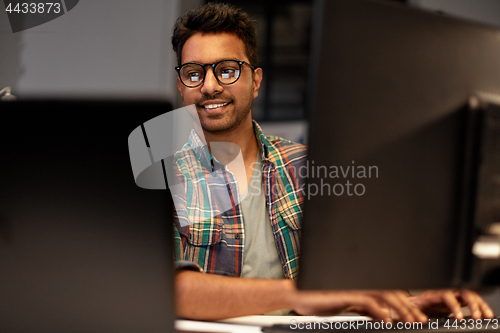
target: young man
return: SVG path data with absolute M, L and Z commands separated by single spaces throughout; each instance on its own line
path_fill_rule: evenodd
M 179 18 L 174 28 L 172 42 L 177 55 L 179 76 L 177 84 L 185 105 L 195 104 L 201 127 L 198 131 L 192 131 L 189 142 L 174 158 L 180 183 L 185 185 L 183 196 L 176 196 L 177 220 L 175 231 L 177 264 L 182 268 L 176 276 L 177 311 L 179 316 L 194 319 L 212 319 L 265 313 L 282 309 L 290 309 L 300 314 L 333 314 L 348 310 L 363 312 L 382 320 L 427 321 L 425 313 L 433 315 L 442 311 L 452 312 L 458 319 L 462 318 L 461 306 L 466 304 L 470 307 L 473 318 L 493 317 L 491 310 L 476 293 L 469 291 L 432 291 L 413 298 L 403 291 L 380 292 L 352 291 L 313 292 L 297 291 L 294 282 L 298 273 L 297 261 L 300 253 L 300 234 L 303 198 L 300 188 L 304 181 L 293 171 L 306 162 L 306 150 L 304 146 L 278 138 L 265 136 L 251 115 L 252 101 L 258 94 L 263 77 L 262 69 L 257 65 L 255 29 L 252 22 L 244 12 L 231 6 L 220 4 L 208 4 Z M 215 153 L 221 142 L 240 149 L 232 157 L 241 153 L 242 161 L 239 165 Z

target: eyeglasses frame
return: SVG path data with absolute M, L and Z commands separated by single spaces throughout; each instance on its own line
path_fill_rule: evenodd
M 175 67 L 175 69 L 182 84 L 189 88 L 196 88 L 203 84 L 207 75 L 206 66 L 211 66 L 213 74 L 216 79 L 220 84 L 227 85 L 231 85 L 237 82 L 241 76 L 241 73 L 238 77 L 234 82 L 230 83 L 225 83 L 220 81 L 215 72 L 216 66 L 223 62 L 230 61 L 238 62 L 240 74 L 243 65 L 247 65 L 254 71 L 256 70 L 252 65 L 244 61 L 237 60 L 233 59 L 225 59 L 215 63 L 199 64 L 201 63 L 191 62 L 185 63 L 179 66 Z M 183 67 L 191 64 L 198 65 L 202 67 L 204 71 L 203 79 L 200 83 L 195 86 L 189 86 L 183 82 L 180 71 Z

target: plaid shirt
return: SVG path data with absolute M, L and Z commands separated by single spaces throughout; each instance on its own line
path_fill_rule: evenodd
M 174 165 L 181 189 L 173 194 L 176 207 L 174 231 L 176 261 L 178 266 L 189 266 L 204 272 L 229 276 L 241 276 L 245 238 L 243 218 L 239 203 L 239 193 L 235 176 L 225 166 L 214 159 L 193 129 L 187 144 L 174 156 Z M 264 136 L 258 124 L 254 121 L 254 131 L 262 152 L 262 174 L 267 206 L 274 236 L 284 274 L 289 279 L 296 279 L 298 274 L 298 261 L 300 250 L 300 234 L 305 178 L 300 177 L 300 168 L 306 165 L 306 149 L 303 145 L 291 142 L 278 137 Z

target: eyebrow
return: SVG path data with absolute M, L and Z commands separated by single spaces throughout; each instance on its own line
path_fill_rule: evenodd
M 250 62 L 246 60 L 242 60 L 235 57 L 222 57 L 222 58 L 215 60 L 216 61 L 205 63 L 208 64 L 213 64 L 217 63 L 221 61 L 228 60 L 242 61 L 248 62 Z M 182 61 L 181 63 L 181 67 L 183 64 L 190 63 L 204 64 L 204 63 L 200 61 L 193 60 L 191 61 Z

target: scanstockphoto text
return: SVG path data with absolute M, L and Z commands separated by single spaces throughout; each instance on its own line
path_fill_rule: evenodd
M 415 330 L 422 329 L 426 326 L 431 324 L 430 322 L 426 325 L 420 322 L 411 323 L 409 322 L 398 322 L 394 323 L 382 320 L 382 321 L 359 320 L 355 319 L 348 321 L 333 321 L 326 318 L 320 321 L 301 322 L 296 319 L 290 319 L 290 328 L 293 330 L 309 330 L 314 329 L 337 330 L 372 330 L 411 329 Z
M 300 322 L 296 319 L 290 319 L 290 328 L 294 330 L 328 329 L 345 330 L 401 330 L 405 329 L 418 330 L 424 329 L 429 330 L 436 330 L 440 329 L 453 330 L 480 330 L 484 329 L 499 330 L 499 319 L 464 319 L 448 318 L 443 322 L 439 324 L 439 319 L 429 319 L 426 323 L 418 322 L 411 323 L 409 322 L 394 322 L 362 320 L 353 319 L 350 321 L 333 321 L 328 319 L 324 319 L 320 321 Z
M 330 166 L 318 165 L 313 161 L 307 161 L 305 165 L 297 166 L 291 166 L 288 170 L 291 174 L 301 179 L 308 179 L 308 182 L 299 185 L 299 189 L 305 197 L 310 198 L 316 196 L 361 196 L 365 195 L 367 191 L 367 187 L 364 181 L 368 179 L 379 179 L 379 170 L 378 166 L 369 166 L 359 165 L 354 161 L 349 165 L 332 165 Z M 262 176 L 262 170 L 261 165 L 255 162 L 251 166 L 255 168 L 254 172 L 259 174 L 250 181 L 248 192 L 257 196 L 262 190 L 258 181 Z M 292 188 L 292 184 L 282 184 L 284 185 L 273 184 L 271 190 L 274 193 L 280 190 L 279 186 L 284 186 L 288 194 Z

